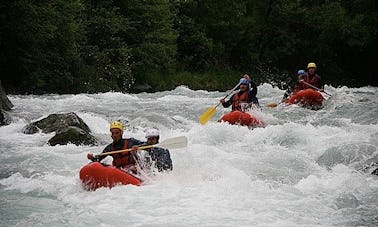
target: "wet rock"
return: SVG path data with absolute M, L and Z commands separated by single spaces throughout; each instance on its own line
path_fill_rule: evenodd
M 0 110 L 0 126 L 7 125 L 11 123 L 11 118 L 7 112 L 2 110 Z
M 144 85 L 137 85 L 133 87 L 133 92 L 137 93 L 144 92 L 152 92 L 154 91 L 151 85 L 147 84 L 142 84 Z
M 10 116 L 6 113 L 6 111 L 10 111 L 13 106 L 13 105 L 8 98 L 1 84 L 1 80 L 0 82 L 0 126 L 6 125 L 10 124 L 11 120 Z
M 58 144 L 63 145 L 70 143 L 77 145 L 95 145 L 97 142 L 96 138 L 95 138 L 90 134 L 82 129 L 79 128 L 74 126 L 70 126 L 67 128 L 65 128 L 57 131 L 55 136 L 48 141 L 49 145 L 54 146 Z
M 95 145 L 98 143 L 97 139 L 90 134 L 90 130 L 83 120 L 74 113 L 72 111 L 71 113 L 61 114 L 52 114 L 45 118 L 41 120 L 31 123 L 24 127 L 23 133 L 28 134 L 32 134 L 40 132 L 45 133 L 49 133 L 56 132 L 56 135 L 47 142 L 53 146 L 57 144 L 64 145 L 70 143 L 78 145 Z
M 8 98 L 2 86 L 1 81 L 0 82 L 0 109 L 3 110 L 10 111 L 13 106 L 13 105 Z
M 67 128 L 69 126 L 75 126 L 89 133 L 90 131 L 89 127 L 85 124 L 83 120 L 76 115 L 75 113 L 71 112 L 72 113 L 62 114 L 52 114 L 48 116 L 48 117 L 38 121 L 31 123 L 25 127 L 24 126 L 23 132 L 26 134 L 33 134 L 40 131 L 43 133 L 47 133 L 56 132 L 63 129 Z

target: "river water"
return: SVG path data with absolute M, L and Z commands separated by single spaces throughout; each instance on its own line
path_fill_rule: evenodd
M 269 125 L 251 130 L 244 127 L 215 122 L 229 110 L 219 106 L 215 115 L 205 127 L 198 123 L 198 118 L 207 108 L 216 105 L 225 92 L 194 91 L 182 86 L 170 91 L 153 93 L 127 94 L 112 92 L 95 94 L 26 96 L 14 95 L 8 96 L 15 107 L 11 113 L 14 123 L 0 128 L 0 226 L 315 226 L 378 226 L 378 176 L 369 174 L 375 167 L 371 164 L 378 160 L 378 87 L 351 88 L 326 86 L 326 90 L 333 95 L 322 109 L 316 111 L 293 106 L 264 107 L 268 103 L 279 102 L 284 91 L 267 84 L 259 85 L 258 99 L 263 107 L 262 112 L 254 112 Z M 144 140 L 145 129 L 156 127 L 160 129 L 162 140 L 178 136 L 185 136 L 189 139 L 187 148 L 170 150 L 174 168 L 173 172 L 151 176 L 143 186 L 118 186 L 111 189 L 103 188 L 90 192 L 83 190 L 79 180 L 79 169 L 88 163 L 86 156 L 87 152 L 98 153 L 111 141 L 108 129 L 110 121 L 121 119 L 128 124 L 124 136 Z M 54 135 L 40 133 L 28 135 L 22 133 L 23 127 L 28 123 L 44 118 L 50 114 L 75 112 L 83 119 L 101 143 L 97 146 L 48 146 L 47 141 Z

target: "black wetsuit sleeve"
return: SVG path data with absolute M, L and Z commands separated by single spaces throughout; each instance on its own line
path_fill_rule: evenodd
M 296 82 L 292 79 L 291 79 L 288 85 L 288 87 L 282 99 L 285 100 L 293 93 L 295 85 L 296 85 Z
M 95 156 L 93 160 L 93 161 L 97 161 L 98 162 L 102 160 L 108 156 L 109 155 L 105 155 L 103 156 L 97 156 L 97 157 Z M 102 152 L 103 153 L 110 152 L 111 150 L 112 144 L 110 144 L 106 146 Z
M 252 81 L 250 81 L 251 89 L 251 95 L 254 97 L 256 97 L 257 93 L 257 85 Z
M 130 148 L 135 145 L 141 146 L 139 145 L 144 145 L 147 143 L 142 141 L 141 141 L 131 137 L 128 142 L 130 144 L 128 144 Z
M 227 108 L 232 105 L 233 95 L 232 95 L 230 99 L 227 101 L 223 103 L 222 104 L 223 107 Z

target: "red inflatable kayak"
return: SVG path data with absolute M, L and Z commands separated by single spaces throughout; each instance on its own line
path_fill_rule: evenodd
M 234 111 L 226 114 L 218 121 L 221 122 L 227 122 L 234 125 L 235 124 L 244 126 L 255 127 L 265 127 L 265 123 L 250 114 L 251 113 L 238 111 Z
M 117 185 L 124 185 L 131 184 L 139 186 L 141 185 L 141 180 L 131 175 L 130 174 L 112 166 L 107 166 L 102 164 L 98 162 L 93 162 L 84 166 L 80 171 L 80 178 L 85 189 L 88 190 L 95 190 L 101 187 L 107 187 L 111 188 Z
M 288 99 L 285 102 L 289 104 L 297 104 L 301 106 L 308 107 L 313 107 L 318 108 L 323 106 L 324 98 L 321 93 L 315 90 L 311 89 L 304 89 L 306 90 L 301 90 L 298 92 L 294 94 Z

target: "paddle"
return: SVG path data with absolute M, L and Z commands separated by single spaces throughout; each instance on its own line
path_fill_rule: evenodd
M 160 143 L 153 145 L 149 145 L 138 147 L 138 150 L 148 149 L 149 148 L 156 147 L 160 147 L 169 149 L 173 149 L 182 148 L 187 146 L 187 138 L 184 136 L 178 136 L 180 137 L 176 137 L 168 139 L 165 140 Z M 133 149 L 131 148 L 128 149 L 120 150 L 102 153 L 95 155 L 95 158 L 102 156 L 113 154 L 127 152 L 129 152 Z
M 199 121 L 202 125 L 205 125 L 212 117 L 215 114 L 216 108 L 221 104 L 219 103 L 215 106 L 210 107 L 200 116 Z M 224 98 L 224 99 L 228 97 L 240 84 L 240 81 Z
M 307 85 L 316 90 L 320 92 L 322 92 L 330 96 L 331 98 L 332 95 L 328 93 L 323 90 L 323 91 L 320 89 L 316 87 L 311 84 L 310 84 L 303 80 L 300 81 Z
M 273 108 L 278 106 L 280 104 L 274 103 L 270 103 L 266 105 L 266 107 Z

